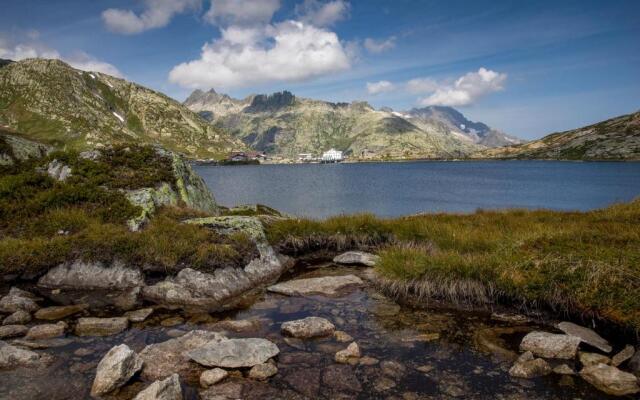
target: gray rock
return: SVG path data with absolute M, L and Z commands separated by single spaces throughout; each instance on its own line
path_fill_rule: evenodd
M 200 384 L 203 388 L 207 388 L 218 383 L 227 377 L 228 377 L 229 373 L 225 370 L 220 368 L 216 368 L 204 371 L 200 377 Z
M 139 393 L 133 400 L 181 400 L 183 399 L 181 386 L 178 374 L 174 374 L 164 380 L 155 382 Z
M 88 305 L 84 304 L 77 304 L 79 305 L 58 306 L 54 306 L 42 308 L 37 311 L 34 315 L 36 319 L 45 320 L 57 320 L 62 319 L 67 317 L 81 312 L 88 308 Z
M 26 336 L 26 340 L 33 340 L 48 339 L 63 336 L 67 327 L 67 324 L 61 321 L 55 324 L 47 324 L 37 325 L 30 328 Z
M 21 325 L 29 323 L 32 319 L 31 315 L 28 311 L 18 310 L 4 319 L 2 325 L 14 325 L 16 324 Z
M 199 330 L 195 330 L 187 333 L 184 335 L 167 341 L 146 346 L 139 354 L 145 364 L 142 373 L 142 377 L 147 380 L 158 380 L 167 378 L 174 373 L 185 374 L 191 370 L 190 359 L 188 353 L 213 341 L 218 341 L 227 340 L 227 338 L 219 333 Z
M 596 353 L 584 352 L 579 352 L 579 359 L 581 363 L 584 367 L 590 366 L 598 364 L 608 364 L 612 361 L 610 358 L 604 355 Z
M 277 345 L 267 339 L 257 338 L 244 338 L 240 339 L 231 339 L 220 341 L 214 340 L 188 353 L 189 357 L 196 362 L 207 367 L 239 368 L 246 367 L 252 367 L 258 364 L 262 364 L 279 353 L 279 349 Z
M 45 354 L 39 354 L 32 351 L 23 349 L 10 345 L 3 341 L 0 341 L 0 368 L 36 367 L 50 363 L 52 361 L 52 357 Z
M 287 335 L 298 338 L 308 338 L 331 335 L 335 332 L 335 327 L 329 320 L 318 317 L 308 317 L 303 319 L 285 322 L 281 326 L 281 331 Z
M 143 308 L 145 309 L 141 309 L 133 311 L 126 312 L 124 315 L 129 321 L 134 322 L 142 322 L 146 320 L 153 312 L 153 308 Z
M 258 364 L 252 367 L 249 372 L 248 375 L 249 378 L 257 380 L 266 380 L 271 377 L 277 374 L 278 370 L 274 364 L 268 363 L 264 363 L 262 364 Z
M 30 329 L 23 325 L 5 325 L 0 327 L 0 339 L 14 338 L 17 337 L 24 336 Z
M 52 161 L 47 165 L 47 173 L 50 177 L 59 181 L 64 181 L 72 175 L 71 168 L 60 161 L 56 159 Z
M 632 374 L 624 372 L 615 367 L 602 364 L 597 364 L 585 368 L 580 371 L 580 376 L 585 380 L 601 391 L 611 395 L 622 396 L 640 392 L 640 387 L 638 384 L 638 378 Z
M 84 317 L 86 318 L 79 318 L 76 325 L 75 332 L 77 336 L 108 336 L 117 334 L 127 329 L 128 327 L 129 321 L 126 317 L 102 318 Z
M 526 335 L 523 339 L 520 345 L 521 350 L 525 351 L 529 351 L 538 356 L 546 358 L 552 358 L 569 359 L 574 358 L 581 340 L 574 336 L 558 334 L 553 334 L 539 331 L 535 331 Z
M 358 363 L 360 356 L 361 358 L 361 353 L 359 347 L 356 342 L 352 342 L 346 349 L 338 351 L 335 355 L 335 360 L 337 363 L 354 365 Z
M 38 285 L 45 288 L 54 289 L 91 290 L 99 289 L 122 290 L 144 286 L 144 280 L 141 272 L 137 269 L 127 268 L 122 262 L 115 262 L 110 266 L 106 266 L 99 262 L 84 262 L 77 259 L 75 262 L 62 264 L 52 269 L 38 281 Z
M 607 341 L 592 330 L 578 325 L 570 322 L 562 322 L 557 325 L 558 329 L 559 329 L 568 335 L 578 337 L 581 341 L 594 347 L 606 353 L 610 353 L 612 351 L 612 347 L 610 345 Z
M 142 368 L 143 360 L 132 350 L 125 343 L 110 349 L 98 364 L 96 374 L 91 391 L 91 395 L 95 397 L 104 395 L 124 385 Z
M 514 377 L 530 379 L 536 377 L 548 375 L 552 370 L 549 364 L 544 360 L 540 358 L 534 358 L 532 352 L 528 351 L 523 353 L 509 370 L 509 374 Z
M 629 369 L 632 371 L 635 375 L 640 376 L 640 350 L 638 350 L 629 361 L 628 364 Z
M 370 267 L 374 267 L 380 258 L 376 255 L 364 252 L 358 251 L 349 251 L 335 257 L 333 260 L 334 263 L 348 265 L 356 264 L 357 265 L 364 265 Z
M 622 364 L 626 361 L 632 358 L 635 353 L 635 349 L 632 345 L 627 345 L 624 349 L 612 357 L 611 361 L 611 365 L 616 367 Z
M 319 294 L 334 296 L 342 289 L 349 287 L 362 285 L 363 281 L 358 277 L 354 275 L 347 275 L 343 276 L 331 276 L 293 280 L 279 283 L 268 288 L 269 291 L 281 294 L 292 296 Z
M 9 313 L 13 313 L 20 310 L 28 312 L 34 312 L 40 308 L 36 302 L 40 299 L 30 293 L 14 287 L 12 287 L 9 293 L 0 300 L 0 312 Z

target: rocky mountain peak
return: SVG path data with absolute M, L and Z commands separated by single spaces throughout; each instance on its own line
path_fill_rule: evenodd
M 244 111 L 250 113 L 275 111 L 293 105 L 295 101 L 295 96 L 290 92 L 285 90 L 281 92 L 277 92 L 270 95 L 257 95 L 253 97 L 251 103 Z

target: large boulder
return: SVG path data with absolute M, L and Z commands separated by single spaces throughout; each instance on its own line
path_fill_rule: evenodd
M 144 279 L 140 270 L 126 267 L 123 263 L 116 261 L 112 265 L 107 266 L 99 262 L 86 262 L 79 260 L 73 262 L 62 264 L 52 269 L 39 280 L 38 285 L 43 288 L 54 289 L 87 290 L 103 289 L 116 290 L 124 290 L 136 287 L 144 286 Z
M 142 368 L 143 360 L 132 350 L 125 343 L 110 349 L 98 364 L 96 375 L 91 391 L 91 395 L 95 397 L 104 395 L 124 385 Z
M 285 322 L 281 325 L 281 329 L 284 334 L 298 338 L 309 338 L 323 336 L 328 336 L 333 334 L 335 330 L 335 325 L 326 319 L 318 317 L 308 317 L 298 320 Z
M 558 329 L 559 329 L 568 335 L 578 337 L 581 341 L 598 349 L 606 353 L 610 353 L 612 349 L 611 345 L 603 338 L 594 331 L 590 329 L 586 328 L 570 322 L 562 322 L 557 325 Z
M 363 281 L 358 277 L 354 275 L 346 275 L 342 276 L 329 276 L 313 278 L 298 279 L 279 283 L 268 288 L 269 291 L 290 296 L 295 296 L 319 294 L 333 296 L 339 293 L 339 291 L 345 288 L 362 285 Z
M 526 351 L 530 351 L 535 355 L 546 358 L 552 358 L 569 359 L 574 358 L 581 340 L 574 336 L 555 334 L 539 331 L 535 331 L 526 335 L 523 339 L 520 345 L 521 350 Z
M 28 292 L 15 287 L 12 287 L 7 295 L 0 299 L 0 312 L 9 313 L 13 313 L 17 311 L 21 311 L 32 312 L 37 311 L 40 307 L 37 303 L 40 299 L 34 295 Z
M 243 338 L 241 339 L 231 339 L 220 341 L 215 340 L 208 343 L 203 346 L 193 350 L 188 353 L 189 357 L 196 362 L 207 367 L 237 368 L 248 367 L 252 367 L 258 364 L 262 364 L 279 353 L 279 349 L 277 345 L 267 339 L 257 338 Z
M 580 371 L 580 376 L 585 380 L 600 390 L 608 394 L 619 396 L 634 394 L 640 392 L 640 388 L 637 377 L 632 374 L 622 371 L 615 367 L 603 364 L 597 364 L 585 368 Z
M 40 354 L 32 351 L 19 348 L 6 343 L 6 342 L 0 340 L 0 368 L 36 367 L 50 363 L 52 361 L 52 357 L 46 354 Z
M 160 381 L 156 381 L 139 393 L 133 400 L 181 400 L 183 399 L 181 386 L 178 374 L 174 374 L 164 380 Z
M 370 267 L 374 267 L 380 258 L 379 256 L 369 253 L 358 251 L 349 251 L 334 257 L 333 262 L 338 264 L 351 265 L 364 265 Z

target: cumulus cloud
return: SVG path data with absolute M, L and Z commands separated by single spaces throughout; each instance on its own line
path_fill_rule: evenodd
M 139 15 L 133 11 L 125 9 L 108 9 L 102 12 L 102 18 L 107 28 L 113 32 L 127 35 L 136 34 L 152 29 L 166 26 L 176 14 L 184 13 L 189 10 L 195 10 L 201 8 L 202 0 L 144 0 L 145 10 Z
M 367 82 L 366 84 L 367 92 L 372 95 L 389 92 L 395 90 L 396 86 L 392 83 L 385 80 L 375 82 Z
M 393 35 L 392 37 L 382 40 L 376 40 L 372 38 L 366 38 L 364 41 L 364 45 L 365 49 L 371 53 L 378 54 L 389 50 L 395 47 L 396 43 L 396 39 Z
M 203 46 L 200 59 L 180 64 L 172 69 L 169 76 L 170 81 L 184 87 L 193 88 L 224 87 L 224 88 L 245 86 L 273 81 L 299 81 L 347 69 L 350 65 L 350 61 L 337 35 L 333 32 L 297 21 L 288 21 L 277 24 L 251 28 L 231 27 L 223 30 L 221 38 Z
M 418 78 L 409 80 L 406 84 L 406 88 L 408 92 L 415 94 L 422 94 L 429 93 L 433 92 L 437 90 L 439 86 L 437 82 L 430 78 Z
M 247 26 L 259 24 L 266 24 L 270 22 L 273 15 L 280 7 L 280 0 L 212 0 L 210 8 L 204 16 L 205 20 L 215 25 L 225 26 L 234 25 L 240 25 Z
M 442 85 L 435 89 L 433 93 L 426 97 L 419 99 L 419 104 L 425 106 L 433 105 L 450 106 L 462 106 L 469 105 L 475 102 L 480 98 L 490 93 L 503 90 L 507 75 L 483 68 L 481 68 L 476 72 L 470 72 L 459 78 L 452 85 Z
M 342 0 L 337 0 L 326 2 L 321 2 L 317 0 L 305 0 L 303 3 L 296 5 L 295 10 L 301 21 L 320 27 L 330 26 L 349 17 L 350 9 L 350 3 Z

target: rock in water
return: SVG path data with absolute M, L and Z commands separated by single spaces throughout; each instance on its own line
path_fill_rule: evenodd
M 523 339 L 520 345 L 521 350 L 525 351 L 529 351 L 538 356 L 546 358 L 554 358 L 569 359 L 574 358 L 581 340 L 580 338 L 573 336 L 558 334 L 552 334 L 547 332 L 535 331 L 526 335 Z
M 607 341 L 592 330 L 578 325 L 570 322 L 562 322 L 557 325 L 558 329 L 559 329 L 568 335 L 573 336 L 580 338 L 583 342 L 592 346 L 604 352 L 609 353 L 612 351 L 612 347 L 610 345 Z
M 548 375 L 552 370 L 549 364 L 544 360 L 540 358 L 534 358 L 532 352 L 528 351 L 521 355 L 509 371 L 510 375 L 515 377 L 528 379 L 541 376 Z
M 164 380 L 155 382 L 139 393 L 133 400 L 182 400 L 183 398 L 178 374 L 174 374 Z
M 608 364 L 612 361 L 610 358 L 604 355 L 596 353 L 583 352 L 579 352 L 579 359 L 582 365 L 586 367 L 598 364 Z
M 619 396 L 634 394 L 640 392 L 640 387 L 638 384 L 638 378 L 632 374 L 622 371 L 617 368 L 603 364 L 598 364 L 584 368 L 580 373 L 582 378 L 600 390 L 608 394 Z
M 24 336 L 30 329 L 23 325 L 5 325 L 0 327 L 0 339 L 12 338 L 17 337 Z
M 337 363 L 354 365 L 358 363 L 361 353 L 359 347 L 356 342 L 352 342 L 346 349 L 338 351 L 335 355 L 335 360 Z
M 336 295 L 339 290 L 351 286 L 363 285 L 363 281 L 358 277 L 354 275 L 346 275 L 344 276 L 331 276 L 293 280 L 279 283 L 268 288 L 269 291 L 291 296 L 302 295 L 321 294 L 331 296 Z
M 66 323 L 60 321 L 55 324 L 49 324 L 37 325 L 30 328 L 26 336 L 26 339 L 31 340 L 48 339 L 63 336 L 67 327 Z
M 128 382 L 134 374 L 142 368 L 143 360 L 132 350 L 125 343 L 111 348 L 98 364 L 96 376 L 91 391 L 92 396 L 97 397 L 108 393 L 122 386 Z
M 108 336 L 117 334 L 127 329 L 129 321 L 126 317 L 106 318 L 79 318 L 74 332 L 79 336 Z
M 635 353 L 635 349 L 632 345 L 627 345 L 624 349 L 612 357 L 611 361 L 611 365 L 612 365 L 616 367 L 620 365 L 626 361 L 632 358 Z
M 43 308 L 35 312 L 35 318 L 42 320 L 58 320 L 78 313 L 88 308 L 88 305 L 84 304 L 78 304 L 80 305 L 58 306 L 54 306 Z
M 129 319 L 129 321 L 134 322 L 142 322 L 148 318 L 153 312 L 153 308 L 143 308 L 145 309 L 141 309 L 133 311 L 129 311 L 124 314 L 125 317 Z
M 328 320 L 320 317 L 308 317 L 303 319 L 285 322 L 281 325 L 281 329 L 284 334 L 298 338 L 308 338 L 332 335 L 335 330 L 335 326 Z
M 230 374 L 226 370 L 219 368 L 215 368 L 213 369 L 204 371 L 200 377 L 200 385 L 204 388 L 208 388 L 208 387 L 216 384 L 226 378 Z
M 32 351 L 23 349 L 10 345 L 3 341 L 0 341 L 0 368 L 36 367 L 51 362 L 52 358 L 51 356 L 45 354 L 41 355 Z
M 31 314 L 28 312 L 22 310 L 18 310 L 4 319 L 2 323 L 4 325 L 17 325 L 15 324 L 21 325 L 29 323 L 32 319 Z
M 333 260 L 333 262 L 338 264 L 351 265 L 355 264 L 358 265 L 364 265 L 370 267 L 374 267 L 380 258 L 376 255 L 364 252 L 358 251 L 349 251 L 337 256 Z
M 237 368 L 248 367 L 264 363 L 269 359 L 275 356 L 279 353 L 279 349 L 277 345 L 268 340 L 260 338 L 245 338 L 241 339 L 231 339 L 220 341 L 212 341 L 201 347 L 191 351 L 188 354 L 191 359 L 200 364 L 209 367 Z
M 252 367 L 248 374 L 249 378 L 259 380 L 265 380 L 277 374 L 278 370 L 276 366 L 270 363 L 264 363 L 262 364 L 258 364 Z
M 30 293 L 14 287 L 12 287 L 9 293 L 0 300 L 0 312 L 11 313 L 18 311 L 34 312 L 40 308 L 36 302 L 40 299 Z
M 640 350 L 638 350 L 631 358 L 628 363 L 628 365 L 630 369 L 636 376 L 640 376 Z

